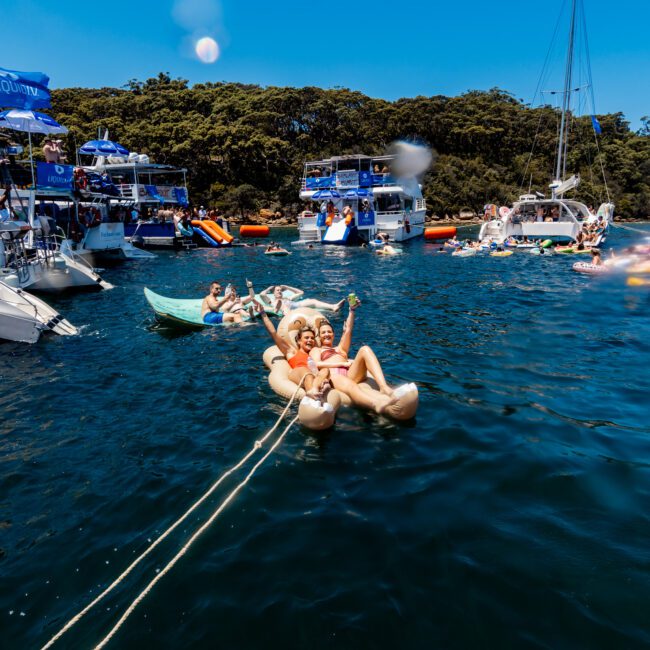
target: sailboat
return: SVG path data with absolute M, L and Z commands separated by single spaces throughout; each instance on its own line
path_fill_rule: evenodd
M 524 194 L 511 207 L 503 206 L 490 212 L 488 221 L 483 224 L 479 234 L 479 242 L 502 244 L 507 241 L 551 240 L 556 241 L 580 241 L 588 231 L 592 247 L 604 243 L 614 216 L 614 204 L 607 198 L 594 214 L 583 202 L 566 197 L 567 193 L 579 185 L 580 177 L 576 174 L 566 177 L 567 152 L 572 94 L 580 89 L 574 88 L 574 76 L 576 33 L 578 25 L 585 25 L 582 4 L 582 0 L 572 0 L 570 25 L 566 59 L 564 83 L 554 176 L 549 186 L 551 197 L 548 198 L 541 192 Z M 600 127 L 596 119 L 592 118 L 595 135 L 599 133 Z

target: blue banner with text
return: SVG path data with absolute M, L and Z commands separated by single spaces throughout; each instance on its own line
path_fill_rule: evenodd
M 73 189 L 73 177 L 74 167 L 71 165 L 63 165 L 39 162 L 37 165 L 37 186 L 43 188 Z
M 0 68 L 0 107 L 6 107 L 20 109 L 42 109 L 51 107 L 51 98 L 48 86 L 50 77 L 40 72 L 23 72 Z

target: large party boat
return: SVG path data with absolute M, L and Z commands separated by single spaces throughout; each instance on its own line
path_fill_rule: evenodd
M 607 200 L 594 212 L 581 201 L 565 196 L 572 190 L 578 187 L 581 178 L 575 174 L 566 179 L 567 152 L 569 141 L 569 129 L 573 121 L 572 99 L 575 94 L 591 89 L 591 71 L 588 70 L 587 84 L 579 84 L 574 77 L 575 45 L 581 35 L 585 50 L 587 45 L 586 33 L 577 34 L 578 29 L 586 30 L 586 21 L 584 16 L 582 3 L 572 0 L 564 76 L 564 87 L 562 91 L 551 91 L 552 95 L 563 97 L 559 122 L 557 151 L 555 159 L 554 180 L 549 184 L 550 198 L 541 192 L 524 194 L 510 208 L 503 206 L 498 209 L 492 205 L 488 206 L 485 215 L 486 221 L 479 232 L 479 240 L 484 243 L 502 243 L 510 238 L 521 239 L 550 239 L 554 241 L 578 241 L 581 231 L 597 234 L 591 246 L 598 246 L 604 242 L 614 217 L 614 204 L 610 202 L 604 171 L 603 178 Z M 592 105 L 592 124 L 597 147 L 601 128 Z M 584 60 L 588 63 L 588 55 Z M 593 105 L 593 92 L 591 99 Z
M 386 155 L 373 157 L 364 155 L 347 155 L 305 162 L 300 198 L 310 203 L 310 207 L 302 212 L 298 218 L 299 243 L 320 242 L 324 244 L 352 245 L 370 242 L 381 232 L 386 233 L 391 240 L 399 242 L 423 235 L 426 206 L 417 178 L 397 178 L 390 172 L 396 156 Z

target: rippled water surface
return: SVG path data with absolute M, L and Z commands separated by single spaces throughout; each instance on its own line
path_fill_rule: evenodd
M 383 258 L 359 249 L 296 250 L 287 258 L 265 258 L 258 248 L 159 254 L 156 260 L 108 269 L 104 275 L 117 288 L 100 294 L 66 296 L 51 301 L 83 332 L 76 338 L 48 338 L 33 346 L 0 344 L 0 625 L 3 647 L 39 647 L 107 585 L 226 470 L 242 458 L 277 419 L 284 402 L 269 389 L 261 356 L 269 341 L 261 325 L 182 334 L 156 328 L 142 292 L 144 286 L 175 297 L 200 297 L 211 279 L 243 285 L 247 276 L 260 288 L 276 281 L 303 287 L 307 296 L 335 301 L 354 289 L 363 300 L 355 331 L 355 346 L 371 344 L 394 384 L 414 380 L 421 390 L 417 421 L 399 424 L 354 410 L 342 411 L 335 430 L 315 435 L 295 427 L 214 523 L 140 604 L 108 647 L 353 648 L 496 647 L 583 648 L 641 647 L 650 644 L 650 416 L 650 291 L 624 286 L 620 280 L 587 277 L 571 272 L 572 257 L 539 258 L 522 252 L 507 258 L 453 258 L 420 241 L 408 244 L 402 257 Z M 119 586 L 54 647 L 89 647 L 103 638 L 127 606 L 246 474 L 235 474 Z M 618 230 L 610 240 L 617 247 L 640 236 Z M 296 231 L 284 231 L 279 238 L 296 239 Z

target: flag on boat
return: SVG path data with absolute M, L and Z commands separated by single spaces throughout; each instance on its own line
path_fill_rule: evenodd
M 596 134 L 598 135 L 602 134 L 602 129 L 600 124 L 596 117 L 592 115 L 591 118 L 593 128 Z
M 50 77 L 40 72 L 24 72 L 0 68 L 0 107 L 9 107 L 21 109 L 51 108 L 51 96 L 48 87 Z

